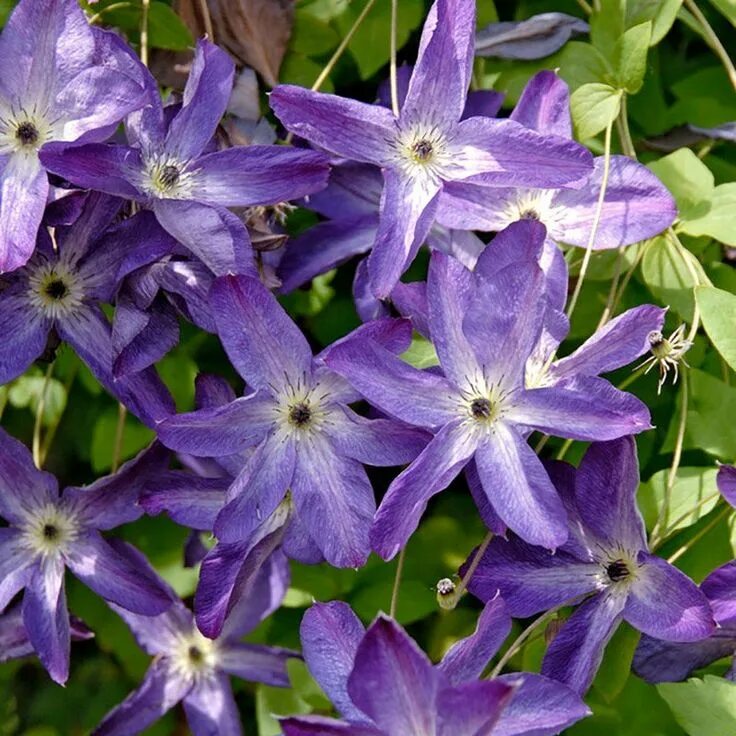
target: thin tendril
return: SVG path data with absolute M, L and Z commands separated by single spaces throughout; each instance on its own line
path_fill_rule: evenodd
M 395 116 L 399 117 L 398 93 L 396 57 L 397 57 L 397 14 L 398 0 L 392 0 L 391 5 L 390 51 L 390 77 L 391 99 L 392 110 Z
M 43 462 L 41 454 L 41 432 L 43 419 L 46 403 L 46 399 L 54 364 L 50 363 L 47 368 L 44 378 L 38 403 L 36 409 L 32 443 L 32 452 L 34 464 L 40 470 Z
M 142 63 L 146 66 L 148 66 L 149 55 L 148 52 L 148 25 L 150 4 L 150 0 L 142 0 L 142 7 L 140 29 L 140 58 Z
M 716 54 L 723 65 L 729 78 L 731 84 L 736 91 L 736 68 L 730 58 L 724 46 L 702 12 L 693 0 L 684 0 L 684 5 L 696 19 L 700 25 L 703 31 L 703 36 L 708 44 Z
M 122 452 L 122 446 L 125 422 L 127 414 L 127 409 L 121 402 L 118 406 L 118 416 L 115 435 L 111 465 L 112 474 L 116 472 L 119 466 Z
M 476 571 L 488 547 L 494 536 L 493 532 L 489 531 L 479 546 L 468 568 L 455 589 L 453 596 L 453 603 L 456 604 L 460 599 L 464 593 L 472 577 Z
M 199 3 L 203 18 L 203 22 L 205 27 L 205 32 L 209 40 L 214 43 L 215 40 L 214 35 L 214 31 L 211 17 L 208 6 L 207 0 L 199 0 Z
M 671 564 L 673 564 L 702 538 L 712 531 L 729 513 L 733 511 L 731 506 L 725 505 L 719 514 L 711 520 L 711 522 L 704 527 L 666 560 Z
M 399 593 L 404 564 L 406 553 L 406 547 L 403 547 L 399 554 L 392 592 L 389 614 L 391 618 L 395 618 L 396 610 L 398 605 Z

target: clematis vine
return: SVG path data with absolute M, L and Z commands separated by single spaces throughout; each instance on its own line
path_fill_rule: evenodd
M 287 129 L 336 156 L 382 167 L 384 178 L 379 226 L 368 264 L 371 287 L 378 298 L 387 297 L 430 230 L 443 186 L 452 181 L 470 181 L 488 186 L 515 186 L 558 187 L 573 184 L 590 173 L 592 160 L 587 150 L 567 139 L 542 135 L 515 122 L 476 116 L 462 120 L 471 73 L 475 24 L 475 0 L 435 0 L 425 22 L 418 56 L 399 115 L 386 108 L 283 84 L 271 92 L 270 104 Z
M 30 454 L 24 445 L 2 432 L 0 436 L 0 516 L 9 524 L 0 530 L 0 612 L 4 609 L 17 593 L 24 589 L 22 615 L 29 642 L 54 681 L 64 684 L 69 673 L 70 625 L 65 596 L 64 577 L 66 568 L 101 597 L 126 609 L 147 616 L 160 614 L 171 605 L 171 600 L 156 577 L 120 554 L 100 533 L 139 518 L 143 512 L 136 502 L 142 488 L 140 480 L 147 472 L 160 466 L 168 456 L 159 445 L 155 445 L 122 467 L 117 474 L 99 480 L 87 488 L 68 487 L 60 493 L 55 477 L 34 467 Z
M 492 540 L 469 583 L 469 589 L 483 601 L 500 592 L 514 617 L 527 617 L 552 608 L 581 603 L 550 643 L 542 665 L 542 674 L 561 681 L 583 694 L 589 687 L 602 660 L 604 649 L 623 619 L 645 634 L 669 641 L 695 641 L 707 638 L 716 629 L 711 608 L 704 593 L 680 570 L 648 551 L 643 520 L 635 503 L 639 479 L 635 444 L 631 436 L 616 441 L 591 444 L 577 471 L 563 463 L 553 463 L 548 468 L 567 510 L 570 531 L 568 541 L 552 554 L 515 537 Z

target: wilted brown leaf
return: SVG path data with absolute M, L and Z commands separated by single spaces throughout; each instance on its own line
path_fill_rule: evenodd
M 271 87 L 277 85 L 279 69 L 285 53 L 292 29 L 294 16 L 294 0 L 207 0 L 215 42 L 227 50 L 240 63 L 253 67 Z M 206 33 L 206 23 L 203 15 L 202 0 L 175 0 L 174 7 L 196 38 Z

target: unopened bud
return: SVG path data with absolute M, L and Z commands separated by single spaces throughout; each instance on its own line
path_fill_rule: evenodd
M 456 591 L 456 586 L 453 580 L 449 578 L 443 578 L 438 581 L 436 585 L 436 595 L 437 601 L 440 607 L 447 610 L 451 610 L 455 608 L 457 601 L 455 593 Z

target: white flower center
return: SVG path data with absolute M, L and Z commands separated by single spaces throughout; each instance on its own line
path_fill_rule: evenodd
M 39 112 L 35 106 L 29 110 L 12 108 L 4 110 L 0 117 L 0 153 L 19 153 L 35 156 L 40 148 L 47 142 L 53 139 L 53 123 L 46 112 Z
M 506 225 L 521 220 L 535 220 L 541 222 L 555 236 L 559 218 L 557 210 L 551 203 L 556 190 L 532 190 L 518 190 L 516 199 L 508 203 L 508 204 L 500 215 Z
M 290 382 L 280 393 L 277 399 L 276 414 L 277 421 L 288 434 L 299 436 L 304 433 L 321 430 L 329 419 L 331 411 L 328 405 L 328 394 L 319 384 L 309 387 L 304 379 L 300 379 L 295 384 Z
M 63 553 L 68 547 L 69 543 L 75 540 L 79 533 L 79 525 L 73 514 L 57 505 L 49 504 L 39 509 L 35 510 L 29 514 L 22 528 L 23 541 L 27 548 L 42 556 L 49 556 Z
M 84 296 L 83 282 L 78 273 L 63 262 L 46 262 L 36 265 L 29 265 L 29 274 L 28 278 L 29 288 L 28 296 L 34 308 L 53 319 L 70 314 L 81 306 Z
M 512 392 L 504 388 L 499 384 L 488 381 L 485 376 L 468 379 L 467 385 L 461 389 L 461 411 L 476 428 L 491 428 L 496 422 L 504 417 L 511 405 L 510 397 Z
M 447 137 L 437 127 L 428 124 L 416 123 L 399 131 L 396 144 L 397 152 L 397 164 L 408 174 L 415 177 L 424 178 L 435 180 L 442 178 L 442 172 L 450 162 Z
M 182 635 L 178 638 L 169 655 L 172 666 L 178 675 L 190 679 L 197 680 L 206 678 L 212 675 L 217 667 L 218 657 L 218 651 L 217 642 L 203 636 L 198 630 L 194 629 L 190 632 Z
M 185 199 L 190 196 L 192 188 L 194 172 L 187 169 L 188 162 L 183 162 L 166 155 L 156 155 L 149 158 L 146 162 L 145 170 L 141 184 L 141 188 L 149 194 L 157 198 Z

